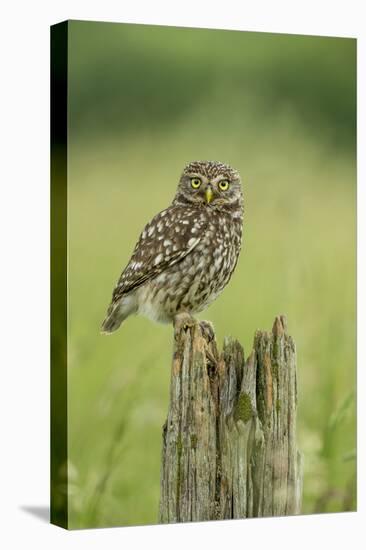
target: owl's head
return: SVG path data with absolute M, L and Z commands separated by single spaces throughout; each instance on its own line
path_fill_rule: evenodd
M 216 161 L 193 161 L 186 165 L 181 176 L 174 202 L 177 204 L 192 204 L 219 208 L 228 205 L 241 208 L 242 203 L 242 198 L 241 181 L 239 173 L 229 165 Z

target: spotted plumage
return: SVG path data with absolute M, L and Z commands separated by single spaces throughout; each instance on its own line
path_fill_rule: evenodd
M 107 333 L 115 331 L 129 315 L 139 313 L 159 322 L 170 322 L 181 312 L 193 314 L 201 311 L 213 302 L 228 283 L 237 263 L 241 247 L 243 216 L 243 200 L 240 177 L 237 171 L 228 165 L 214 161 L 196 161 L 188 164 L 183 170 L 174 200 L 169 207 L 156 215 L 146 226 L 140 236 L 128 264 L 122 273 L 112 295 L 112 300 L 101 330 Z

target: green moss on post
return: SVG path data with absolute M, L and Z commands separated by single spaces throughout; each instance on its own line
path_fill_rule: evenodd
M 279 371 L 279 363 L 278 365 L 277 361 L 272 361 L 271 366 L 272 375 L 274 380 L 277 381 L 278 381 Z
M 234 418 L 235 422 L 242 420 L 245 424 L 252 418 L 253 414 L 253 409 L 250 397 L 248 393 L 243 393 L 239 395 L 239 396 L 234 412 Z

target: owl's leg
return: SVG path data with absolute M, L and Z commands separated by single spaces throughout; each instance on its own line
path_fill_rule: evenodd
M 183 311 L 174 316 L 173 323 L 176 336 L 182 329 L 186 329 L 190 328 L 194 326 L 196 322 L 194 318 L 188 313 Z

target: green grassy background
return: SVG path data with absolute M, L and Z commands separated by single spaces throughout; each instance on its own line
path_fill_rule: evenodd
M 171 202 L 183 164 L 194 159 L 217 159 L 232 164 L 242 175 L 246 205 L 243 252 L 231 283 L 216 303 L 200 316 L 214 322 L 220 344 L 226 334 L 240 339 L 249 354 L 255 329 L 269 329 L 276 314 L 286 313 L 290 332 L 297 343 L 299 391 L 298 438 L 304 457 L 304 513 L 356 509 L 355 416 L 355 261 L 356 172 L 355 159 L 355 40 L 83 22 L 69 23 L 69 361 L 68 365 L 69 473 L 69 524 L 71 528 L 156 523 L 158 514 L 161 432 L 167 411 L 173 329 L 135 316 L 111 337 L 100 336 L 99 328 L 118 276 L 128 260 L 141 229 L 152 216 Z

